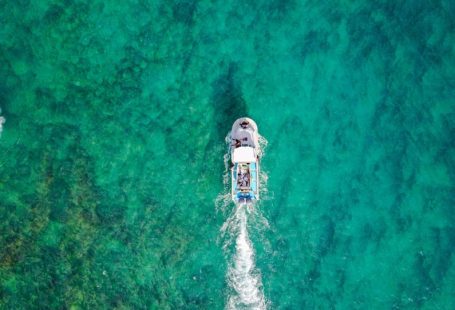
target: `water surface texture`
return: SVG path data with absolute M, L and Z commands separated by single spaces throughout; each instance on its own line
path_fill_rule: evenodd
M 359 1 L 268 0 L 244 1 L 87 1 L 77 0 L 55 1 L 0 0 L 0 309 L 226 309 L 235 300 L 229 278 L 236 256 L 255 264 L 249 279 L 260 284 L 254 287 L 258 303 L 271 309 L 455 309 L 455 2 L 447 0 Z M 233 211 L 233 204 L 218 208 L 214 200 L 225 194 L 224 173 L 225 138 L 234 122 L 240 116 L 252 117 L 269 143 L 261 167 L 268 175 L 267 194 L 256 208 L 266 222 L 245 212 L 237 218 L 247 230 L 237 232 L 240 252 L 224 248 L 223 226 Z

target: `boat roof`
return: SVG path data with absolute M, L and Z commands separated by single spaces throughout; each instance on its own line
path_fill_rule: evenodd
M 232 160 L 235 163 L 247 163 L 256 162 L 256 155 L 253 147 L 244 146 L 242 147 L 235 148 L 233 153 Z

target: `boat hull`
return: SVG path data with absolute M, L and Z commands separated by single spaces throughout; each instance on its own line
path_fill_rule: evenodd
M 260 152 L 258 127 L 252 119 L 243 117 L 234 122 L 231 133 L 231 159 L 232 163 L 231 172 L 231 191 L 233 202 L 247 202 L 259 200 L 259 156 Z

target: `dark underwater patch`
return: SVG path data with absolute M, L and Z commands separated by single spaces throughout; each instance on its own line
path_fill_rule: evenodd
M 227 71 L 223 74 L 213 83 L 212 88 L 213 89 L 211 102 L 212 101 L 216 132 L 215 136 L 219 138 L 219 140 L 224 140 L 224 136 L 229 132 L 235 120 L 240 117 L 247 116 L 247 105 L 243 97 L 239 83 L 236 79 L 237 64 L 231 63 L 228 67 Z

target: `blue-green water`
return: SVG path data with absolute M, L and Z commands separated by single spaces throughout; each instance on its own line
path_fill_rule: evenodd
M 294 0 L 246 1 L 48 1 L 0 1 L 0 104 L 3 129 L 0 139 L 0 309 L 224 309 L 238 296 L 230 277 L 239 257 L 253 264 L 249 278 L 257 297 L 271 309 L 455 309 L 455 145 L 455 6 L 453 1 L 298 1 Z M 219 201 L 226 194 L 224 156 L 227 151 L 225 137 L 236 118 L 247 115 L 255 120 L 268 143 L 261 166 L 267 181 L 265 198 L 249 213 L 235 213 L 233 204 L 225 205 Z

